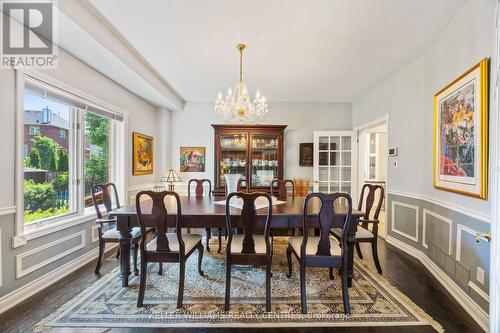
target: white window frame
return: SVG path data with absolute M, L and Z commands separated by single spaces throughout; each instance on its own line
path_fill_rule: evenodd
M 126 135 L 128 128 L 128 112 L 108 104 L 79 90 L 37 71 L 30 70 L 29 73 L 22 70 L 16 70 L 15 81 L 16 98 L 15 102 L 16 136 L 16 187 L 15 191 L 16 209 L 16 219 L 15 234 L 12 238 L 12 244 L 14 248 L 25 245 L 28 241 L 78 224 L 87 222 L 95 218 L 95 212 L 91 210 L 85 210 L 83 196 L 84 181 L 83 172 L 83 147 L 82 143 L 83 129 L 77 128 L 77 123 L 82 123 L 83 110 L 74 114 L 81 118 L 77 121 L 70 119 L 70 126 L 75 126 L 74 136 L 70 135 L 70 143 L 75 145 L 74 153 L 78 154 L 79 158 L 70 158 L 70 166 L 70 170 L 77 171 L 77 176 L 71 178 L 80 185 L 69 187 L 75 189 L 70 194 L 70 201 L 75 207 L 76 213 L 52 218 L 50 222 L 37 227 L 27 227 L 24 223 L 24 100 L 25 84 L 27 80 L 33 80 L 56 89 L 57 93 L 81 103 L 104 110 L 109 114 L 121 117 L 124 121 L 112 121 L 113 180 L 117 183 L 118 196 L 121 202 L 125 202 L 127 185 L 126 168 L 126 162 L 127 154 L 125 150 L 127 146 Z M 78 162 L 79 165 L 71 165 Z
M 30 136 L 34 136 L 38 134 L 40 134 L 40 126 L 36 125 L 29 125 L 29 134 Z
M 65 129 L 61 129 L 60 127 L 59 132 L 59 138 L 63 139 L 66 138 L 66 131 Z

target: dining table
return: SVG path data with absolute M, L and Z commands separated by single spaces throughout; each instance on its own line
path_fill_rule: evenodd
M 219 202 L 225 198 L 210 196 L 200 197 L 192 196 L 180 196 L 181 206 L 181 215 L 180 228 L 198 228 L 202 229 L 211 228 L 226 228 L 226 216 L 225 205 Z M 120 248 L 120 275 L 122 287 L 128 286 L 130 273 L 130 251 L 132 236 L 132 228 L 139 226 L 137 216 L 136 203 L 111 210 L 108 217 L 117 219 L 116 227 L 121 236 L 119 244 Z M 291 196 L 283 203 L 272 205 L 272 212 L 271 229 L 293 230 L 303 228 L 304 210 L 304 197 Z M 348 283 L 351 287 L 353 275 L 353 256 L 357 223 L 352 223 L 352 230 L 348 230 Z M 334 203 L 335 217 L 331 228 L 343 228 L 348 210 L 345 202 L 338 200 Z M 308 208 L 308 229 L 320 228 L 318 217 L 321 204 L 319 200 L 310 200 Z M 175 227 L 177 212 L 175 197 L 168 195 L 165 199 L 165 205 L 168 213 L 167 225 L 170 229 Z M 257 217 L 256 231 L 264 227 L 268 207 L 256 209 Z M 232 224 L 237 227 L 240 223 L 238 218 L 239 208 L 230 207 L 230 211 L 232 215 Z M 151 211 L 152 202 L 145 199 L 141 204 L 141 210 L 144 215 Z M 365 214 L 356 209 L 352 209 L 351 219 L 357 220 Z

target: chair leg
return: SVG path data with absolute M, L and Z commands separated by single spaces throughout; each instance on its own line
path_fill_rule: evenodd
M 301 262 L 300 265 L 300 279 L 301 299 L 301 304 L 302 312 L 303 314 L 307 314 L 307 310 L 306 291 L 306 267 Z
M 159 266 L 158 275 L 162 275 L 163 273 L 163 263 L 161 262 L 160 261 Z
M 333 267 L 330 267 L 329 270 L 329 276 L 331 280 L 334 280 L 334 271 Z
M 179 278 L 178 292 L 177 307 L 178 309 L 182 308 L 183 298 L 184 291 L 185 271 L 185 258 L 183 261 L 182 259 L 180 263 Z
M 363 259 L 363 256 L 361 250 L 360 245 L 357 241 L 356 244 L 355 243 L 357 253 L 360 259 Z
M 120 247 L 118 247 L 118 250 L 117 250 L 115 258 L 118 259 L 120 258 Z
M 221 251 L 222 237 L 222 229 L 220 228 L 218 228 L 218 253 L 222 252 Z
M 201 276 L 205 275 L 202 269 L 202 264 L 204 249 L 202 244 L 201 241 L 198 247 L 198 271 Z
M 132 243 L 131 248 L 133 255 L 133 264 L 134 274 L 136 277 L 139 273 L 138 269 L 137 268 L 137 264 L 138 248 L 138 244 L 136 243 Z
M 229 311 L 230 303 L 230 293 L 231 273 L 231 265 L 229 261 L 226 261 L 226 283 L 225 298 L 224 311 Z
M 292 252 L 292 248 L 289 244 L 286 251 L 288 267 L 288 273 L 286 274 L 287 278 L 290 278 L 292 274 L 292 257 L 291 259 Z
M 140 274 L 139 291 L 138 296 L 137 307 L 142 307 L 143 305 L 144 296 L 145 292 L 147 273 L 147 264 L 144 259 L 144 255 L 141 255 Z
M 266 311 L 269 312 L 271 311 L 271 262 L 270 259 L 266 267 Z
M 206 228 L 206 248 L 209 253 L 210 251 L 210 249 L 209 244 L 211 236 L 211 232 L 210 228 Z
M 377 243 L 377 239 L 375 238 L 372 243 L 372 253 L 375 265 L 379 274 L 382 274 L 382 269 L 379 261 L 378 254 Z
M 348 271 L 347 269 L 343 269 L 342 276 L 342 293 L 343 297 L 344 313 L 347 315 L 351 314 L 350 313 L 350 308 L 348 286 Z M 343 267 L 347 268 L 347 257 L 343 262 Z
M 105 247 L 105 243 L 102 239 L 100 240 L 99 241 L 99 251 L 97 263 L 95 270 L 95 274 L 99 274 L 100 269 L 103 261 Z

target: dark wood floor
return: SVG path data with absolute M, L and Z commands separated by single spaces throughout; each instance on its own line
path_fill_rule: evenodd
M 380 240 L 379 245 L 379 254 L 385 278 L 406 295 L 443 326 L 446 332 L 461 332 L 465 333 L 484 332 L 475 322 L 427 270 L 419 261 Z M 94 263 L 90 263 L 67 277 L 8 311 L 0 315 L 0 332 L 31 332 L 39 321 L 48 316 L 65 303 L 100 278 L 93 273 Z M 280 330 L 276 328 L 268 329 L 248 329 L 244 331 L 267 332 L 322 332 L 375 333 L 385 332 L 390 333 L 419 333 L 436 332 L 430 327 L 384 327 L 350 328 L 287 328 Z M 176 329 L 130 329 L 94 329 L 84 330 L 54 329 L 53 332 L 61 333 L 66 332 L 173 332 L 235 332 L 242 331 L 242 329 Z M 376 272 L 371 256 L 371 250 L 367 247 L 363 247 L 364 261 L 370 269 Z M 102 274 L 106 274 L 119 263 L 115 259 L 106 260 L 102 269 Z

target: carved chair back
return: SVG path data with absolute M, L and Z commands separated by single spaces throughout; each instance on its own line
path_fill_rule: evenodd
M 291 184 L 292 190 L 292 197 L 296 196 L 295 195 L 295 185 L 293 180 L 289 179 L 279 180 L 280 179 L 276 179 L 271 182 L 271 186 L 270 191 L 271 189 L 271 195 L 274 195 L 276 191 L 276 187 L 277 189 L 278 198 L 282 200 L 286 200 L 288 195 L 286 184 Z
M 271 247 L 269 239 L 271 226 L 272 214 L 272 198 L 268 193 L 260 192 L 245 193 L 243 192 L 235 192 L 228 195 L 226 199 L 226 227 L 228 231 L 227 250 L 228 256 L 230 252 L 233 235 L 233 229 L 235 226 L 233 223 L 233 218 L 231 213 L 230 200 L 234 197 L 240 197 L 243 201 L 243 206 L 241 210 L 241 224 L 240 226 L 243 230 L 243 241 L 241 254 L 256 254 L 253 236 L 256 232 L 255 227 L 257 224 L 257 215 L 255 205 L 256 198 L 265 197 L 268 202 L 268 209 L 264 229 L 264 235 L 266 242 L 266 253 L 270 254 Z
M 107 213 L 109 213 L 113 208 L 113 198 L 116 205 L 115 209 L 120 207 L 119 199 L 117 191 L 115 184 L 111 183 L 96 185 L 92 187 L 91 192 L 93 202 L 97 217 L 102 220 L 103 215 L 98 204 L 102 203 Z
M 142 191 L 136 194 L 136 207 L 138 220 L 141 231 L 142 240 L 146 240 L 147 228 L 152 227 L 156 230 L 157 237 L 156 244 L 156 252 L 168 253 L 171 252 L 168 240 L 166 236 L 168 224 L 167 225 L 168 213 L 164 201 L 167 196 L 172 196 L 175 198 L 177 207 L 177 212 L 175 224 L 175 228 L 179 246 L 179 252 L 184 253 L 185 244 L 182 238 L 181 228 L 180 226 L 182 213 L 181 208 L 180 197 L 176 192 L 168 191 L 157 192 L 155 191 Z M 142 200 L 140 199 L 144 196 L 148 197 L 152 200 L 151 212 L 143 212 L 141 205 L 150 201 Z M 145 241 L 141 241 L 141 251 L 146 251 Z
M 358 205 L 358 210 L 364 212 L 363 220 L 378 220 L 384 198 L 384 190 L 383 186 L 379 185 L 371 184 L 364 184 L 360 195 L 360 199 Z M 378 199 L 375 207 L 375 211 L 372 218 L 370 218 L 370 214 L 374 206 L 377 191 L 379 192 Z M 368 223 L 362 223 L 361 225 L 366 229 Z M 364 210 L 362 209 L 364 204 Z
M 209 179 L 191 179 L 188 183 L 188 196 L 191 196 L 191 184 L 195 182 L 196 183 L 195 192 L 195 196 L 198 197 L 202 197 L 204 194 L 204 187 L 203 185 L 206 181 L 208 184 L 208 196 L 211 196 L 212 191 L 212 187 L 211 182 Z
M 314 198 L 318 198 L 320 201 L 320 210 L 318 216 L 320 234 L 320 238 L 316 255 L 325 256 L 331 256 L 330 245 L 330 230 L 334 225 L 335 217 L 335 202 L 338 200 L 342 202 L 342 197 L 346 202 L 346 214 L 342 229 L 341 244 L 343 251 L 343 255 L 346 255 L 348 231 L 353 227 L 353 222 L 351 218 L 352 212 L 352 199 L 347 193 L 334 193 L 330 194 L 322 193 L 309 193 L 304 200 L 303 233 L 303 238 L 301 246 L 301 258 L 305 258 L 308 238 L 309 218 L 310 218 L 308 212 L 309 201 Z

